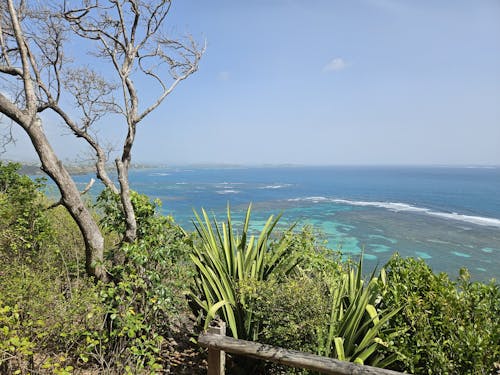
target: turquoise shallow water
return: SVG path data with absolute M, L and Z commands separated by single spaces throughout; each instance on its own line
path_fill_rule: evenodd
M 333 214 L 328 203 L 318 203 L 294 208 L 289 210 L 283 207 L 287 221 L 297 220 L 301 223 L 308 223 L 322 231 L 326 236 L 329 247 L 336 249 L 340 247 L 345 254 L 355 255 L 364 252 L 367 265 L 383 265 L 396 250 L 402 255 L 423 258 L 435 271 L 448 273 L 453 277 L 458 275 L 458 270 L 462 267 L 467 267 L 476 279 L 485 280 L 494 277 L 500 279 L 500 233 L 498 229 L 416 214 L 405 212 L 395 212 L 380 208 L 352 207 L 347 210 L 339 210 Z M 256 206 L 264 211 L 271 212 L 262 207 Z
M 459 168 L 312 167 L 308 168 L 170 168 L 131 171 L 130 177 L 132 188 L 163 201 L 163 212 L 172 215 L 183 226 L 191 229 L 192 209 L 204 208 L 222 218 L 227 204 L 231 204 L 236 219 L 245 209 L 249 202 L 253 202 L 255 226 L 263 225 L 268 215 L 283 212 L 282 225 L 289 225 L 296 222 L 300 225 L 310 224 L 324 234 L 329 247 L 341 250 L 347 256 L 357 256 L 363 250 L 367 266 L 383 265 L 396 250 L 402 255 L 423 258 L 435 271 L 448 273 L 455 278 L 460 267 L 467 267 L 475 279 L 484 280 L 492 278 L 500 279 L 500 168 Z M 84 185 L 90 176 L 79 176 L 80 183 Z

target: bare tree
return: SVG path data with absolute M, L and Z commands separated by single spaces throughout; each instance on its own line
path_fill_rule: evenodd
M 79 6 L 65 5 L 64 16 L 71 26 L 73 31 L 82 38 L 97 42 L 95 56 L 108 62 L 113 68 L 116 74 L 120 100 L 113 101 L 113 103 L 98 101 L 99 105 L 110 106 L 123 117 L 127 132 L 122 147 L 120 156 L 115 161 L 119 184 L 120 195 L 126 222 L 126 230 L 124 234 L 124 241 L 131 242 L 136 238 L 137 224 L 130 196 L 128 173 L 130 166 L 132 149 L 135 139 L 138 124 L 161 104 L 177 85 L 196 71 L 204 49 L 198 47 L 192 38 L 182 41 L 169 38 L 162 33 L 162 28 L 171 6 L 171 1 L 110 0 L 105 4 L 97 0 L 82 0 Z M 135 79 L 151 79 L 159 88 L 158 95 L 152 102 L 141 105 Z M 103 82 L 101 87 L 107 87 L 107 82 Z
M 88 144 L 95 154 L 96 175 L 105 185 L 120 196 L 126 224 L 123 240 L 130 243 L 136 239 L 137 224 L 131 199 L 128 176 L 138 124 L 161 104 L 177 85 L 197 70 L 204 48 L 199 48 L 190 37 L 184 42 L 166 37 L 161 31 L 170 9 L 171 1 L 110 0 L 106 1 L 85 0 L 58 8 L 56 3 L 35 8 L 29 6 L 23 1 L 8 0 L 0 5 L 0 76 L 3 85 L 0 94 L 0 112 L 24 129 L 38 154 L 44 171 L 54 180 L 61 193 L 61 202 L 68 210 L 78 225 L 85 241 L 87 272 L 101 280 L 108 279 L 103 263 L 104 240 L 98 226 L 85 205 L 72 178 L 52 148 L 43 128 L 40 114 L 47 111 L 55 113 L 74 135 Z M 115 185 L 106 170 L 108 155 L 93 128 L 107 117 L 114 123 L 118 117 L 126 128 L 120 156 L 115 160 L 119 187 Z M 93 55 L 107 62 L 116 75 L 116 81 L 106 78 L 87 66 L 74 66 L 64 53 L 65 44 L 69 38 L 82 38 L 94 46 Z M 152 80 L 159 87 L 157 97 L 150 103 L 141 104 L 136 82 L 145 78 Z M 75 109 L 65 110 L 62 99 L 70 96 L 74 99 L 80 115 L 76 120 Z

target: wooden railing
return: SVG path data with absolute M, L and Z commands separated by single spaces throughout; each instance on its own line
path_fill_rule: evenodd
M 303 352 L 296 351 L 254 342 L 236 339 L 225 335 L 225 326 L 223 323 L 217 327 L 211 327 L 207 332 L 200 335 L 198 341 L 201 346 L 208 348 L 209 352 L 208 359 L 208 375 L 223 375 L 225 372 L 225 352 L 254 358 L 281 364 L 292 367 L 307 369 L 330 375 L 401 375 L 402 373 L 384 369 L 369 366 L 365 366 Z

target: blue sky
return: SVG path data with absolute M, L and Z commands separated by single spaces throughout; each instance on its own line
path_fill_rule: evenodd
M 134 161 L 167 163 L 294 164 L 481 164 L 500 165 L 500 2 L 496 0 L 461 1 L 327 0 L 299 1 L 295 0 L 211 1 L 177 0 L 172 7 L 168 28 L 173 34 L 192 33 L 197 40 L 207 40 L 207 51 L 201 62 L 199 71 L 182 84 L 153 115 L 140 125 L 134 155 Z M 62 158 L 77 160 L 84 155 L 77 142 L 61 136 L 61 128 L 52 125 L 48 130 Z M 21 159 L 33 158 L 23 136 L 6 156 Z M 124 135 L 115 129 L 103 128 L 102 135 L 117 143 Z

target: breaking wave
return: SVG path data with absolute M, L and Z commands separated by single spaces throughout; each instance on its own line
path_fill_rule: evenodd
M 228 194 L 237 194 L 241 191 L 230 189 L 227 189 L 223 190 L 219 190 L 215 192 L 218 194 L 223 194 L 221 195 Z
M 382 208 L 395 212 L 412 212 L 425 214 L 436 217 L 480 225 L 500 228 L 500 219 L 487 217 L 460 214 L 455 212 L 447 212 L 435 211 L 428 208 L 420 207 L 405 203 L 397 202 L 367 201 L 358 201 L 317 196 L 317 197 L 296 198 L 287 200 L 290 201 L 307 201 L 315 203 L 328 202 L 358 206 Z
M 259 188 L 260 189 L 279 189 L 288 187 L 292 186 L 289 184 L 275 184 L 271 185 L 267 185 Z

